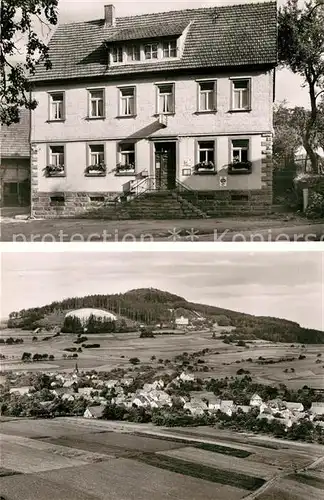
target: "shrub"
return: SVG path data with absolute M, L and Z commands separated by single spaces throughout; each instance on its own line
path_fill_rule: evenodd
M 315 219 L 324 217 L 324 195 L 320 193 L 316 192 L 314 192 L 310 194 L 308 206 L 307 205 L 306 214 L 307 218 L 311 219 Z
M 139 358 L 135 357 L 131 358 L 130 357 L 129 361 L 131 364 L 136 365 L 140 363 L 140 362 Z

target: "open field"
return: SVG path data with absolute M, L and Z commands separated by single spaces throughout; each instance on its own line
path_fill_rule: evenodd
M 232 471 L 248 475 L 265 479 L 269 479 L 279 471 L 276 468 L 267 464 L 258 463 L 257 461 L 246 461 L 246 459 L 229 456 L 222 454 L 198 449 L 194 447 L 185 447 L 176 450 L 159 452 L 160 455 L 177 458 L 183 460 L 213 467 Z
M 89 500 L 142 500 L 159 499 L 196 500 L 205 499 L 240 500 L 253 492 L 251 497 L 263 500 L 318 500 L 323 497 L 322 462 L 316 460 L 322 456 L 322 446 L 278 440 L 265 437 L 263 441 L 276 442 L 277 450 L 257 445 L 257 436 L 236 435 L 237 443 L 230 439 L 231 434 L 214 429 L 203 427 L 186 429 L 187 433 L 197 437 L 197 443 L 185 442 L 186 436 L 177 429 L 156 428 L 151 424 L 136 424 L 65 417 L 49 420 L 3 419 L 1 426 L 3 434 L 0 438 L 4 456 L 0 478 L 0 490 L 4 500 Z M 243 459 L 218 452 L 207 451 L 196 447 L 202 441 L 250 452 Z M 303 472 L 303 470 L 314 462 L 314 467 Z M 272 476 L 268 487 L 265 481 Z M 299 473 L 294 475 L 294 469 L 300 469 Z M 264 484 L 259 495 L 257 490 Z
M 292 388 L 298 388 L 306 385 L 316 388 L 324 388 L 324 363 L 319 363 L 318 353 L 324 358 L 324 345 L 308 345 L 304 348 L 297 344 L 272 343 L 260 340 L 249 343 L 249 349 L 232 345 L 224 344 L 220 338 L 212 339 L 212 333 L 208 331 L 198 331 L 180 335 L 160 335 L 152 339 L 139 339 L 139 332 L 128 333 L 97 335 L 88 336 L 90 343 L 99 343 L 101 348 L 91 349 L 84 349 L 78 356 L 78 363 L 79 369 L 95 369 L 99 371 L 107 371 L 119 367 L 130 371 L 132 368 L 128 361 L 132 357 L 138 357 L 141 362 L 158 369 L 159 364 L 158 359 L 169 360 L 184 352 L 192 353 L 208 347 L 211 351 L 203 357 L 209 371 L 203 372 L 195 372 L 198 377 L 213 377 L 217 378 L 235 376 L 238 369 L 242 368 L 249 371 L 252 377 L 258 382 L 266 384 L 276 384 L 283 383 Z M 73 369 L 76 361 L 63 359 L 64 349 L 77 346 L 73 343 L 76 337 L 67 333 L 48 340 L 42 340 L 51 333 L 39 334 L 37 343 L 32 341 L 33 333 L 28 331 L 6 329 L 2 331 L 1 335 L 4 339 L 10 336 L 23 338 L 25 343 L 14 345 L 2 345 L 1 350 L 6 357 L 1 364 L 1 371 L 15 370 L 48 371 L 65 371 Z M 34 353 L 45 353 L 54 355 L 55 359 L 49 362 L 21 363 L 20 359 L 24 351 Z M 261 364 L 257 363 L 259 356 L 269 359 L 277 359 L 288 356 L 297 358 L 293 361 L 287 361 L 271 364 Z M 306 359 L 298 360 L 300 354 L 306 355 Z M 152 361 L 151 356 L 156 356 L 156 360 Z
M 276 481 L 276 483 L 264 492 L 260 494 L 257 498 L 259 500 L 307 500 L 321 500 L 323 497 L 323 491 L 310 485 L 304 484 L 300 482 L 283 478 Z

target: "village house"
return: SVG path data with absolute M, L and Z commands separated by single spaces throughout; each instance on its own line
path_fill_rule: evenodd
M 248 405 L 236 405 L 235 407 L 235 411 L 237 412 L 241 412 L 246 414 L 247 413 L 250 411 L 251 411 L 251 407 Z
M 177 203 L 190 205 L 193 217 L 206 215 L 200 208 L 199 199 L 203 200 L 208 215 L 219 214 L 221 200 L 227 212 L 237 213 L 241 208 L 267 210 L 272 204 L 272 108 L 274 97 L 274 80 L 277 61 L 277 11 L 275 2 L 245 3 L 237 5 L 182 10 L 116 18 L 114 5 L 105 5 L 103 19 L 60 25 L 50 40 L 48 53 L 53 67 L 47 70 L 40 66 L 32 78 L 33 96 L 39 103 L 32 115 L 31 132 L 31 161 L 32 215 L 46 217 L 67 217 L 102 206 L 108 209 L 111 201 L 112 218 L 120 200 L 126 203 L 140 195 L 138 216 L 149 217 L 153 210 L 144 209 L 146 199 L 163 213 Z M 192 194 L 197 194 L 195 203 Z
M 199 416 L 203 415 L 208 408 L 206 403 L 199 399 L 193 399 L 183 405 L 183 409 L 188 410 L 189 410 L 192 415 L 195 416 Z
M 257 394 L 255 394 L 251 397 L 250 402 L 250 406 L 259 407 L 260 407 L 263 402 L 262 398 Z
M 294 402 L 288 402 L 284 401 L 283 404 L 285 405 L 286 409 L 290 410 L 292 412 L 303 412 L 304 408 L 303 404 L 302 403 Z
M 82 396 L 83 397 L 86 399 L 88 399 L 92 397 L 92 393 L 98 392 L 92 387 L 84 387 L 80 388 L 79 386 L 78 391 L 78 397 Z
M 102 417 L 105 407 L 106 406 L 100 405 L 94 405 L 92 406 L 88 406 L 85 411 L 83 417 L 86 418 L 90 419 L 91 418 L 95 419 L 100 418 Z
M 179 316 L 181 317 L 175 319 L 175 321 L 176 327 L 180 329 L 183 328 L 187 327 L 189 324 L 189 319 L 183 316 Z
M 30 393 L 34 390 L 34 386 L 24 386 L 20 387 L 14 387 L 9 390 L 10 395 L 11 394 L 15 394 L 21 396 L 26 395 L 30 395 Z
M 125 386 L 128 387 L 134 382 L 134 379 L 132 378 L 125 378 L 121 379 L 120 383 Z
M 67 395 L 71 395 L 75 394 L 75 392 L 73 388 L 57 387 L 55 389 L 51 389 L 50 392 L 52 394 L 56 397 L 62 397 L 63 400 L 63 396 L 67 397 Z
M 195 380 L 195 377 L 192 375 L 185 372 L 182 372 L 176 379 L 176 380 L 184 382 L 191 382 Z
M 235 409 L 234 402 L 233 400 L 223 400 L 221 401 L 220 410 L 223 414 L 224 413 L 229 416 L 233 416 L 232 415 Z
M 109 380 L 105 381 L 105 386 L 109 389 L 115 388 L 115 387 L 119 385 L 119 380 L 115 379 L 111 379 L 113 380 Z
M 323 416 L 324 414 L 324 402 L 314 402 L 316 403 L 312 403 L 310 410 L 311 413 L 317 416 Z
M 132 404 L 139 408 L 142 407 L 149 407 L 151 402 L 147 395 L 139 394 L 138 395 L 134 395 L 136 396 L 132 399 Z

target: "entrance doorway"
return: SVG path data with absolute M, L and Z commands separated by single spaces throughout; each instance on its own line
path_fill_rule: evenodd
M 28 206 L 30 203 L 30 181 L 26 180 L 21 182 L 3 182 L 3 206 L 8 207 Z
M 155 142 L 155 172 L 156 190 L 170 190 L 175 189 L 176 185 L 176 142 Z

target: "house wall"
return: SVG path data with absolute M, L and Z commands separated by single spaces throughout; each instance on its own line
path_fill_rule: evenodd
M 96 82 L 87 86 L 83 83 L 37 88 L 33 95 L 39 104 L 32 116 L 31 140 L 32 144 L 32 198 L 33 214 L 40 216 L 57 214 L 57 207 L 52 207 L 50 196 L 57 193 L 67 193 L 65 209 L 60 208 L 60 215 L 72 215 L 92 206 L 89 196 L 103 195 L 105 202 L 112 199 L 122 192 L 125 184 L 136 176 L 116 176 L 114 170 L 116 165 L 118 142 L 127 138 L 135 141 L 136 159 L 136 175 L 146 169 L 154 176 L 154 139 L 171 139 L 177 141 L 177 178 L 194 190 L 219 192 L 252 191 L 262 195 L 259 201 L 268 205 L 271 198 L 271 174 L 273 71 L 266 72 L 238 73 L 178 76 L 165 79 L 159 77 L 138 79 L 128 82 L 124 80 L 100 83 Z M 222 168 L 230 162 L 229 138 L 242 137 L 250 138 L 250 153 L 253 164 L 252 173 L 248 175 L 228 175 Z M 202 138 L 214 140 L 216 145 L 216 167 L 219 175 L 184 175 L 183 169 L 193 168 L 197 161 L 197 141 Z M 156 88 L 154 84 L 167 81 L 175 83 L 175 114 L 167 117 L 167 127 L 159 127 L 156 112 Z M 252 77 L 252 96 L 251 111 L 231 112 L 231 80 L 233 76 Z M 87 163 L 87 148 L 90 141 L 103 142 L 105 146 L 107 173 L 105 177 L 86 177 L 84 173 Z M 217 111 L 212 113 L 197 113 L 198 89 L 197 79 L 217 79 Z M 65 144 L 66 177 L 45 177 L 44 169 L 48 163 L 48 144 Z M 119 93 L 118 85 L 136 85 L 136 118 L 118 118 Z M 88 88 L 105 88 L 105 119 L 87 119 L 88 109 Z M 49 106 L 48 91 L 65 90 L 65 122 L 49 122 L 48 110 Z M 220 176 L 228 177 L 226 186 L 220 186 Z

